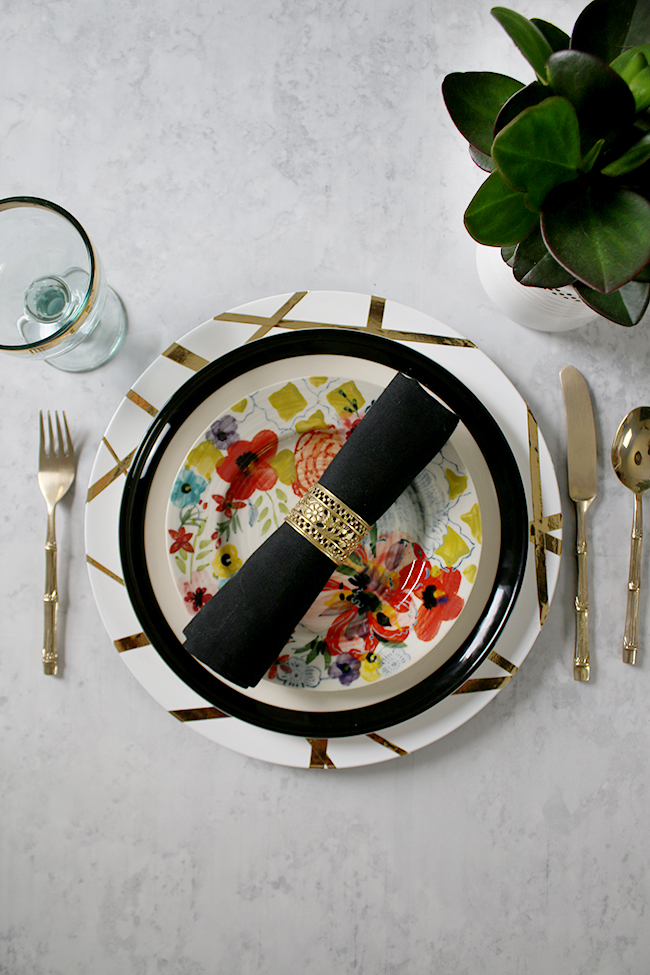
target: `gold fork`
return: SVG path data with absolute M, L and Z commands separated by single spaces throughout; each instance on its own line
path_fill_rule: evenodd
M 46 447 L 43 412 L 40 411 L 40 431 L 38 483 L 47 505 L 48 515 L 46 543 L 45 542 L 46 562 L 44 605 L 44 642 L 42 654 L 44 674 L 56 675 L 58 670 L 57 625 L 58 596 L 57 585 L 57 549 L 55 529 L 55 508 L 60 499 L 66 494 L 74 480 L 75 474 L 75 458 L 65 413 L 62 414 L 66 440 L 64 445 L 62 428 L 58 413 L 55 413 L 58 444 L 58 450 L 55 444 L 52 422 L 49 411 L 47 417 L 49 440 L 49 451 Z

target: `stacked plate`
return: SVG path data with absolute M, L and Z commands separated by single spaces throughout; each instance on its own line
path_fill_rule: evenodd
M 307 767 L 340 767 L 372 763 L 405 754 L 440 737 L 478 711 L 509 681 L 532 645 L 547 612 L 558 574 L 561 524 L 559 493 L 550 457 L 527 406 L 497 368 L 469 342 L 440 323 L 395 303 L 353 294 L 299 293 L 261 300 L 227 312 L 181 338 L 154 363 L 127 394 L 105 434 L 91 476 L 86 519 L 86 548 L 94 594 L 108 632 L 134 675 L 165 708 L 203 734 L 242 753 L 283 764 Z M 314 480 L 397 370 L 417 378 L 461 418 L 449 443 L 373 529 L 350 563 L 337 571 L 259 686 L 244 690 L 224 681 L 184 650 L 183 628 L 273 529 Z M 253 456 L 252 478 L 237 476 Z

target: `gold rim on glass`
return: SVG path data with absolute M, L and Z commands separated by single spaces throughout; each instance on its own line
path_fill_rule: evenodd
M 75 320 L 45 339 L 34 343 L 26 343 L 21 346 L 8 346 L 0 343 L 0 351 L 16 355 L 23 355 L 40 353 L 56 347 L 65 339 L 77 332 L 89 318 L 95 307 L 99 293 L 100 286 L 99 259 L 93 244 L 78 220 L 63 208 L 56 204 L 36 197 L 19 196 L 0 200 L 0 212 L 14 208 L 27 207 L 55 212 L 71 223 L 80 235 L 86 247 L 90 262 L 90 269 L 89 273 L 91 285 L 85 301 Z

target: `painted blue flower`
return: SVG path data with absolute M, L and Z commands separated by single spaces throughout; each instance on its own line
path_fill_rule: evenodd
M 237 420 L 232 416 L 228 414 L 214 421 L 206 435 L 206 439 L 212 440 L 220 450 L 225 450 L 232 444 L 238 441 L 240 438 L 237 427 Z
M 341 653 L 334 657 L 328 669 L 328 674 L 331 678 L 339 680 L 341 684 L 345 686 L 350 684 L 359 677 L 359 673 L 361 664 L 359 660 L 348 653 Z
M 318 668 L 307 664 L 303 659 L 292 656 L 277 670 L 277 679 L 288 686 L 300 688 L 308 687 L 313 688 L 319 684 L 321 677 L 320 672 Z
M 170 498 L 172 503 L 177 507 L 182 508 L 198 502 L 207 485 L 207 480 L 190 469 L 185 469 L 177 478 L 173 486 Z

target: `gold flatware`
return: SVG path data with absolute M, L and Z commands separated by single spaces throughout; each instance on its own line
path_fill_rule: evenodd
M 75 476 L 75 456 L 65 414 L 62 414 L 65 431 L 65 445 L 59 414 L 55 413 L 57 440 L 55 444 L 51 415 L 47 414 L 49 449 L 46 445 L 43 411 L 39 413 L 40 421 L 39 462 L 38 483 L 47 505 L 48 516 L 45 548 L 46 562 L 44 605 L 44 641 L 42 655 L 44 674 L 56 675 L 58 671 L 57 624 L 58 601 L 57 578 L 57 548 L 55 528 L 55 509 L 57 504 L 70 488 Z
M 611 455 L 614 470 L 622 483 L 634 493 L 634 508 L 625 625 L 622 654 L 623 663 L 635 665 L 638 648 L 638 626 L 641 570 L 642 522 L 642 494 L 650 488 L 650 407 L 639 407 L 629 413 L 618 428 L 613 441 Z
M 560 374 L 565 406 L 567 437 L 567 458 L 569 494 L 574 503 L 576 512 L 576 549 L 578 574 L 575 604 L 576 619 L 574 659 L 574 680 L 588 681 L 590 676 L 589 632 L 588 619 L 589 604 L 588 583 L 588 551 L 586 513 L 597 494 L 597 454 L 594 416 L 588 388 L 584 378 L 578 370 L 570 365 L 561 370 Z

